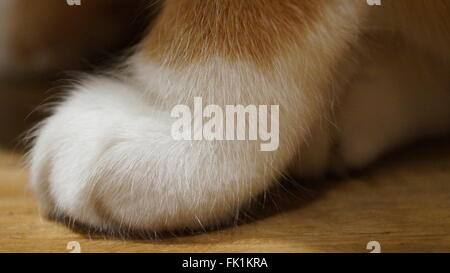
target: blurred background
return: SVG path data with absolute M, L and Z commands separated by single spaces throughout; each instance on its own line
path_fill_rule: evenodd
M 294 183 L 281 187 L 251 215 L 249 223 L 190 237 L 172 238 L 161 243 L 117 240 L 112 242 L 101 236 L 74 232 L 53 222 L 41 218 L 31 193 L 27 188 L 27 171 L 20 166 L 26 147 L 23 140 L 26 132 L 46 115 L 38 106 L 57 100 L 73 71 L 89 72 L 111 66 L 136 44 L 159 9 L 157 0 L 80 0 L 81 5 L 69 6 L 66 0 L 0 0 L 0 252 L 66 252 L 66 242 L 77 240 L 83 245 L 83 251 L 180 252 L 202 251 L 277 252 L 367 252 L 366 243 L 375 239 L 380 242 L 383 252 L 404 251 L 412 252 L 441 251 L 450 252 L 450 141 L 444 139 L 428 141 L 418 147 L 412 146 L 384 158 L 363 172 L 340 179 L 315 182 L 302 181 L 301 186 Z
M 69 5 L 72 1 L 60 0 L 0 0 L 0 148 L 23 151 L 24 147 L 22 140 L 26 131 L 44 117 L 44 111 L 37 110 L 38 106 L 55 100 L 67 81 L 74 71 L 90 71 L 112 66 L 119 57 L 125 55 L 139 40 L 151 19 L 151 14 L 156 14 L 157 6 L 150 1 L 132 0 L 99 0 L 91 1 L 81 0 L 79 5 Z M 149 8 L 156 12 L 149 12 Z

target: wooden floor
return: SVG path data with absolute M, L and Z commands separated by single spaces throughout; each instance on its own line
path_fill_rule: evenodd
M 26 83 L 16 87 L 5 86 L 0 88 L 0 129 L 0 153 L 0 252 L 69 252 L 66 245 L 72 241 L 79 242 L 82 252 L 370 252 L 366 248 L 368 241 L 379 241 L 382 252 L 450 252 L 450 141 L 443 141 L 408 149 L 386 158 L 368 170 L 346 179 L 324 181 L 318 184 L 302 182 L 304 189 L 290 193 L 280 190 L 262 206 L 252 212 L 253 218 L 240 225 L 202 234 L 157 240 L 126 240 L 77 232 L 59 223 L 42 218 L 37 211 L 35 200 L 27 185 L 27 170 L 21 167 L 22 153 L 13 153 L 15 140 L 24 130 L 41 117 L 29 114 L 33 108 L 51 94 L 45 91 L 47 84 Z
M 366 171 L 356 177 L 335 181 L 322 182 L 320 187 L 309 185 L 297 199 L 289 195 L 271 198 L 279 205 L 275 207 L 270 205 L 252 220 L 240 225 L 202 234 L 157 240 L 125 240 L 118 238 L 107 238 L 101 235 L 89 235 L 76 232 L 62 224 L 41 218 L 30 190 L 27 186 L 27 171 L 20 166 L 21 156 L 4 151 L 0 153 L 0 252 L 69 252 L 66 248 L 69 242 L 76 241 L 80 244 L 82 252 L 369 252 L 366 248 L 368 241 L 379 241 L 382 252 L 450 252 L 450 147 L 449 143 L 430 147 L 420 147 L 396 157 L 386 159 L 372 169 Z

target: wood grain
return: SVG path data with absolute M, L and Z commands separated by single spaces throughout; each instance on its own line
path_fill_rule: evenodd
M 5 151 L 0 151 L 0 252 L 69 252 L 66 248 L 68 242 L 75 241 L 80 243 L 82 252 L 370 252 L 365 248 L 368 242 L 374 240 L 380 242 L 382 252 L 450 252 L 450 143 L 445 141 L 404 151 L 399 156 L 384 158 L 382 162 L 358 175 L 346 179 L 324 181 L 318 186 L 306 183 L 298 198 L 282 191 L 270 199 L 278 205 L 268 205 L 255 211 L 253 220 L 239 225 L 207 233 L 156 240 L 128 240 L 76 232 L 62 224 L 42 218 L 37 211 L 36 204 L 31 192 L 27 186 L 27 170 L 21 167 L 21 155 Z

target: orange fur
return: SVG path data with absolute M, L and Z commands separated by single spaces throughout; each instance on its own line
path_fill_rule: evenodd
M 152 31 L 144 41 L 141 49 L 152 59 L 158 59 L 174 66 L 193 63 L 200 60 L 204 60 L 213 55 L 218 55 L 233 60 L 250 61 L 262 65 L 270 63 L 273 56 L 281 50 L 286 42 L 297 39 L 294 35 L 300 31 L 308 31 L 308 26 L 320 18 L 320 11 L 323 5 L 336 5 L 334 0 L 325 2 L 301 1 L 290 0 L 280 1 L 267 0 L 259 1 L 211 0 L 206 1 L 200 0 L 170 0 L 165 2 L 165 6 Z M 163 54 L 166 59 L 161 60 Z
M 102 230 L 142 229 L 156 232 L 210 226 L 230 220 L 234 212 L 271 187 L 291 165 L 303 176 L 321 175 L 330 169 L 364 167 L 389 149 L 424 136 L 444 134 L 450 132 L 450 96 L 448 92 L 450 9 L 449 0 L 382 0 L 382 7 L 371 7 L 363 0 L 168 0 L 162 2 L 162 8 L 155 22 L 122 69 L 112 70 L 111 75 L 93 76 L 72 88 L 72 92 L 36 132 L 36 142 L 30 155 L 31 181 L 44 211 L 60 216 L 67 216 Z M 201 97 L 203 103 L 221 107 L 228 105 L 279 105 L 276 149 L 266 153 L 257 149 L 258 145 L 251 141 L 179 141 L 171 135 L 174 106 L 181 104 L 191 105 L 196 97 Z M 123 26 L 124 22 L 111 15 L 109 9 L 96 13 L 105 6 L 86 6 L 86 10 L 66 13 L 60 3 L 51 10 L 61 9 L 61 13 L 49 22 L 38 4 L 18 2 L 41 16 L 26 16 L 13 25 L 16 29 L 15 46 L 25 63 L 39 50 L 50 50 L 62 63 L 67 52 L 77 51 L 86 56 L 84 49 L 98 46 L 115 39 L 114 25 Z M 89 18 L 85 26 L 95 34 L 98 29 L 92 22 L 98 20 L 104 23 L 102 36 L 94 39 L 77 30 L 77 15 Z M 36 35 L 27 34 L 26 28 L 34 19 Z M 65 35 L 68 28 L 78 34 L 71 37 Z M 52 47 L 60 42 L 62 46 Z

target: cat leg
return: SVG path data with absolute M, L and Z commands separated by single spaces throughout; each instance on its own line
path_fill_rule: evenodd
M 364 64 L 362 72 L 342 100 L 337 119 L 337 155 L 342 161 L 342 165 L 348 168 L 363 168 L 380 156 L 395 148 L 412 142 L 422 138 L 443 135 L 450 132 L 450 98 L 448 74 L 449 70 L 447 65 L 429 57 L 423 57 L 422 53 L 413 49 L 403 48 L 390 48 L 387 54 L 383 54 Z
M 117 231 L 132 229 L 152 231 L 162 231 L 213 226 L 233 219 L 238 209 L 272 186 L 293 158 L 300 145 L 323 114 L 329 111 L 329 100 L 332 95 L 327 83 L 334 76 L 334 70 L 355 38 L 363 12 L 361 1 L 333 0 L 318 3 L 305 1 L 214 1 L 191 0 L 187 1 L 167 1 L 153 28 L 128 61 L 127 68 L 118 73 L 118 78 L 96 76 L 84 81 L 82 85 L 73 88 L 71 92 L 37 131 L 35 144 L 30 156 L 31 166 L 31 182 L 44 212 L 64 216 L 96 228 Z M 230 105 L 279 106 L 279 141 L 274 150 L 262 151 L 259 141 L 212 140 L 180 141 L 173 138 L 172 129 L 174 121 L 170 114 L 177 105 L 183 104 L 192 107 L 195 97 L 200 97 L 205 105 L 213 104 L 223 109 Z

